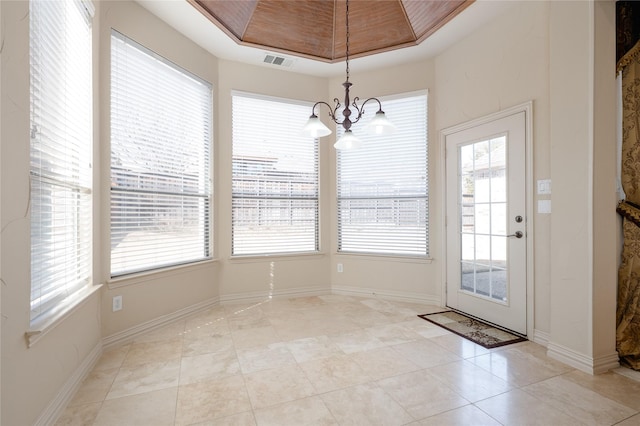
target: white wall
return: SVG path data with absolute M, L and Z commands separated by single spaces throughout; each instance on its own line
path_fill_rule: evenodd
M 616 102 L 616 86 L 614 69 L 609 65 L 615 62 L 615 5 L 609 1 L 595 2 L 594 15 L 595 22 L 594 45 L 594 100 L 593 107 L 594 127 L 593 131 L 594 145 L 593 197 L 592 206 L 594 212 L 592 225 L 594 242 L 592 264 L 593 269 L 592 314 L 592 339 L 594 364 L 606 367 L 617 361 L 617 353 L 611 351 L 616 345 L 614 328 L 617 302 L 617 268 L 620 257 L 620 246 L 619 233 L 621 229 L 619 218 L 613 211 L 617 203 L 616 184 L 617 170 L 615 144 L 616 112 L 613 106 Z
M 513 6 L 489 25 L 477 31 L 436 58 L 436 114 L 438 130 L 533 100 L 533 180 L 550 178 L 549 116 L 548 2 L 514 2 Z M 534 251 L 534 328 L 536 333 L 544 335 L 549 332 L 549 295 L 550 289 L 549 262 L 549 215 L 535 214 L 533 218 L 526 218 L 533 225 Z
M 551 140 L 552 154 L 551 159 L 553 190 L 552 203 L 554 210 L 552 217 L 551 256 L 558 261 L 552 263 L 551 272 L 553 283 L 551 305 L 551 340 L 580 353 L 587 353 L 589 341 L 589 326 L 584 320 L 588 318 L 590 303 L 589 286 L 591 282 L 591 272 L 587 266 L 591 248 L 589 186 L 591 166 L 589 115 L 590 90 L 588 73 L 575 71 L 589 69 L 589 28 L 585 25 L 567 25 L 571 22 L 589 22 L 589 11 L 587 7 L 573 6 L 562 1 L 551 5 L 552 12 L 550 22 L 551 44 L 551 104 L 553 117 L 551 125 Z M 567 242 L 572 242 L 572 247 L 567 247 Z
M 98 184 L 101 190 L 101 220 L 95 223 L 103 239 L 97 251 L 100 269 L 96 272 L 104 286 L 101 306 L 102 336 L 116 342 L 126 339 L 128 330 L 140 325 L 191 307 L 217 303 L 219 299 L 219 266 L 215 261 L 205 262 L 194 266 L 178 268 L 110 281 L 109 252 L 110 248 L 109 231 L 109 197 L 110 169 L 109 122 L 110 106 L 109 102 L 110 84 L 110 37 L 112 28 L 212 84 L 214 91 L 213 111 L 217 111 L 216 95 L 218 83 L 217 59 L 174 30 L 134 2 L 118 1 L 100 2 L 102 9 L 99 35 L 100 41 L 99 57 L 100 61 L 100 157 L 98 162 L 100 169 Z M 112 297 L 119 294 L 123 299 L 123 310 L 112 313 Z M 219 127 L 214 118 L 214 131 Z
M 3 46 L 1 57 L 1 87 L 2 133 L 0 139 L 1 163 L 2 225 L 2 352 L 2 425 L 30 425 L 55 410 L 58 396 L 74 375 L 85 366 L 87 361 L 99 354 L 100 338 L 99 293 L 95 293 L 74 311 L 61 323 L 28 349 L 25 334 L 30 325 L 30 252 L 29 185 L 29 115 L 29 38 L 28 1 L 2 1 L 0 5 L 3 20 L 2 29 Z
M 230 259 L 231 235 L 231 90 L 237 90 L 310 101 L 342 96 L 342 78 L 324 79 L 260 67 L 252 67 L 215 58 L 132 2 L 98 2 L 99 65 L 96 164 L 96 175 L 102 178 L 96 190 L 96 280 L 107 285 L 46 337 L 28 350 L 24 336 L 29 323 L 29 220 L 25 213 L 28 204 L 29 128 L 28 59 L 28 1 L 4 1 L 0 3 L 4 44 L 0 57 L 1 165 L 1 217 L 2 325 L 2 424 L 31 424 L 51 406 L 66 384 L 99 350 L 101 339 L 121 336 L 149 322 L 205 304 L 221 301 L 259 300 L 267 296 L 327 293 L 332 290 L 344 293 L 393 297 L 435 303 L 442 301 L 441 204 L 439 130 L 531 100 L 534 104 L 533 179 L 553 179 L 553 214 L 534 216 L 535 261 L 534 306 L 535 330 L 541 341 L 550 340 L 554 355 L 565 356 L 585 369 L 609 357 L 614 350 L 615 314 L 615 240 L 608 231 L 616 224 L 608 185 L 612 177 L 611 157 L 615 144 L 608 145 L 607 137 L 616 135 L 606 111 L 615 109 L 608 84 L 607 55 L 613 27 L 611 7 L 604 2 L 512 2 L 503 15 L 431 60 L 364 73 L 352 67 L 353 94 L 362 98 L 429 89 L 429 101 L 431 261 L 412 260 L 337 254 L 335 211 L 335 154 L 332 136 L 321 140 L 321 253 L 313 256 Z M 109 61 L 109 33 L 111 26 L 210 82 L 214 86 L 215 146 L 214 164 L 216 261 L 114 282 L 108 277 Z M 124 310 L 114 313 L 110 311 L 112 295 L 123 295 Z M 343 263 L 344 273 L 336 273 L 336 263 Z
M 338 253 L 336 210 L 336 154 L 333 145 L 335 141 L 335 132 L 321 141 L 331 148 L 331 167 L 327 182 L 331 189 L 330 202 L 331 214 L 330 231 L 332 259 L 330 269 L 333 292 L 365 296 L 377 296 L 439 304 L 441 300 L 440 295 L 441 277 L 440 228 L 436 225 L 440 220 L 440 194 L 435 190 L 439 168 L 438 164 L 439 152 L 436 118 L 437 117 L 434 62 L 430 60 L 417 63 L 393 67 L 373 72 L 359 72 L 356 64 L 351 66 L 350 80 L 353 84 L 350 91 L 352 99 L 357 96 L 362 99 L 425 90 L 431 91 L 428 95 L 429 188 L 430 255 L 432 259 L 428 260 L 347 254 Z M 342 86 L 345 76 L 330 79 L 329 84 L 330 93 L 325 99 L 344 98 L 344 90 Z M 343 273 L 337 273 L 337 263 L 343 264 Z
M 216 85 L 217 81 L 217 63 L 215 58 L 132 2 L 96 2 L 96 16 L 94 20 L 94 67 L 97 71 L 94 80 L 95 115 L 94 120 L 94 206 L 94 283 L 104 285 L 101 292 L 96 292 L 31 347 L 27 347 L 25 333 L 29 327 L 30 274 L 29 185 L 29 22 L 27 1 L 1 1 L 3 47 L 1 55 L 1 152 L 2 237 L 1 241 L 2 297 L 2 424 L 21 425 L 50 421 L 71 395 L 82 376 L 100 354 L 103 338 L 113 337 L 157 319 L 205 303 L 218 302 L 217 265 L 213 262 L 109 283 L 108 240 L 109 152 L 109 59 L 110 27 L 116 29 Z M 111 313 L 111 297 L 116 294 L 123 295 L 123 311 Z
M 1 64 L 2 60 L 1 57 L 2 53 L 0 51 L 0 139 L 2 136 L 2 96 L 2 68 Z M 0 281 L 0 331 L 2 327 L 2 287 L 2 281 Z M 2 9 L 0 6 L 0 34 L 4 34 L 4 23 Z M 0 422 L 2 418 L 2 392 L 1 390 L 2 386 L 0 386 Z M 0 227 L 3 224 L 2 219 L 2 198 L 0 195 Z M 0 259 L 2 259 L 2 232 L 0 232 Z M 2 263 L 0 260 L 0 277 L 2 277 Z M 0 360 L 0 379 L 2 376 L 2 364 Z M 2 340 L 0 337 L 0 355 L 2 352 Z M 2 160 L 2 151 L 0 148 L 0 165 Z M 0 189 L 2 182 L 2 177 L 0 172 Z M 0 335 L 1 337 L 1 330 Z
M 615 93 L 612 56 L 615 49 L 615 22 L 613 1 L 592 2 L 517 2 L 502 16 L 436 58 L 436 120 L 439 129 L 530 100 L 534 101 L 533 156 L 533 180 L 552 178 L 552 214 L 534 214 L 534 335 L 529 337 L 549 345 L 551 355 L 585 371 L 598 372 L 615 366 L 618 360 L 615 352 L 616 244 L 617 226 L 615 210 Z M 534 205 L 540 199 L 549 196 L 535 196 Z
M 615 79 L 614 75 L 615 25 L 613 1 L 597 2 L 551 2 L 549 27 L 550 43 L 551 168 L 553 185 L 551 227 L 551 290 L 549 354 L 586 371 L 600 372 L 618 364 L 615 350 L 615 316 L 617 248 L 616 239 L 618 231 L 615 210 Z
M 221 269 L 220 288 L 220 300 L 232 302 L 262 300 L 270 296 L 325 294 L 330 291 L 328 279 L 328 240 L 326 231 L 330 213 L 326 202 L 331 193 L 327 183 L 328 157 L 333 154 L 323 142 L 320 146 L 320 230 L 320 254 L 300 256 L 280 256 L 231 258 L 231 225 L 232 127 L 232 90 L 311 102 L 327 97 L 325 79 L 312 77 L 264 67 L 257 67 L 221 60 L 219 64 L 219 83 L 217 87 L 219 130 L 216 142 L 218 148 L 216 166 L 218 212 L 217 225 L 218 232 L 216 242 Z M 304 123 L 300 123 L 301 130 Z

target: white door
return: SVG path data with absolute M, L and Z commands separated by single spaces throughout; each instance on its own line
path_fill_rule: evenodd
M 526 132 L 525 111 L 520 111 L 510 115 L 487 121 L 445 135 L 446 157 L 446 227 L 447 255 L 446 272 L 447 306 L 522 334 L 527 335 L 527 264 L 526 171 Z

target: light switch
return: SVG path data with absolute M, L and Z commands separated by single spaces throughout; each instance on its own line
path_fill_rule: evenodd
M 551 200 L 538 200 L 538 213 L 545 214 L 550 214 L 551 212 Z
M 544 180 L 538 180 L 537 183 L 537 194 L 540 195 L 547 195 L 551 194 L 551 181 L 550 179 L 546 179 Z

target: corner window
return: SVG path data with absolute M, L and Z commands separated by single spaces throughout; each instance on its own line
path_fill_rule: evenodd
M 30 180 L 31 184 L 30 205 L 31 242 L 31 323 L 53 316 L 76 294 L 91 283 L 92 233 L 92 147 L 93 141 L 92 118 L 93 111 L 92 86 L 92 34 L 91 25 L 93 10 L 91 3 L 82 1 L 57 1 L 31 0 L 30 5 Z
M 318 252 L 318 140 L 301 136 L 300 127 L 308 118 L 310 105 L 292 101 L 235 93 L 233 97 L 232 222 L 232 255 L 253 255 Z
M 357 150 L 337 150 L 338 251 L 345 253 L 353 253 L 428 257 L 428 161 L 427 124 L 427 94 L 412 94 L 381 99 L 385 113 L 397 128 L 394 134 L 381 136 L 366 135 L 361 122 L 353 126 L 354 133 L 362 134 L 362 146 Z
M 111 40 L 111 202 L 110 208 L 111 238 L 111 277 L 199 261 L 211 258 L 211 200 L 212 88 L 209 84 L 117 32 L 113 30 Z

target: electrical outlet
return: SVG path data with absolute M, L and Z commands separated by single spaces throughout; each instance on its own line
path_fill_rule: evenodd
M 337 271 L 338 273 L 342 273 L 343 271 L 343 265 L 342 263 L 338 263 L 337 266 Z
M 122 296 L 118 295 L 120 296 L 114 296 L 113 299 L 112 304 L 112 308 L 113 312 L 119 311 L 122 310 L 123 305 L 122 302 Z

